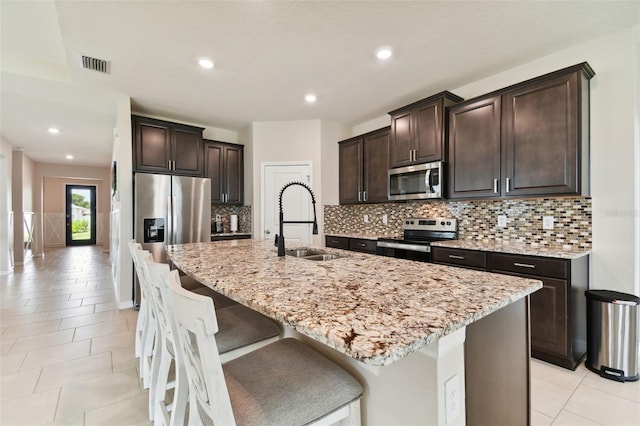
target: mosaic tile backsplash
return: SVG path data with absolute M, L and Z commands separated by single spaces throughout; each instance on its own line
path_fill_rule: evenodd
M 220 215 L 223 223 L 224 233 L 230 233 L 230 216 L 234 214 L 238 215 L 238 232 L 243 233 L 252 233 L 252 214 L 250 205 L 236 206 L 215 205 L 211 207 L 211 228 L 213 233 L 216 215 Z
M 458 239 L 497 241 L 507 242 L 512 241 L 545 246 L 554 246 L 565 245 L 590 249 L 592 242 L 592 216 L 591 199 L 584 197 L 556 197 L 535 199 L 453 201 L 447 200 L 435 201 L 361 205 L 324 205 L 324 233 L 329 234 L 396 235 L 402 235 L 402 219 L 409 217 L 454 217 L 458 219 Z M 542 221 L 544 216 L 554 216 L 554 230 L 543 230 Z M 505 215 L 507 219 L 507 227 L 497 227 L 498 215 Z M 387 224 L 383 224 L 382 217 L 387 214 Z M 364 222 L 364 215 L 368 215 L 369 222 Z

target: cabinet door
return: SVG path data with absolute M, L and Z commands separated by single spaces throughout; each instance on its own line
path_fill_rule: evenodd
M 361 137 L 341 142 L 339 146 L 339 198 L 340 204 L 349 204 L 361 202 L 362 198 L 362 183 L 363 145 Z
M 543 282 L 543 288 L 532 294 L 530 300 L 530 309 L 531 339 L 532 351 L 541 351 L 565 358 L 571 356 L 568 338 L 568 304 L 567 293 L 568 283 L 564 280 L 545 278 Z
M 400 167 L 412 164 L 412 152 L 414 148 L 412 140 L 412 131 L 413 121 L 411 111 L 407 111 L 391 117 L 391 133 L 390 156 L 390 168 Z
M 578 75 L 574 73 L 529 85 L 504 95 L 504 104 L 503 175 L 505 185 L 503 195 L 509 196 L 577 193 L 578 171 L 578 154 L 579 139 L 578 116 L 579 110 Z
M 363 201 L 371 203 L 382 202 L 388 201 L 388 185 L 389 153 L 389 130 L 367 136 L 363 139 L 363 170 L 364 174 L 363 179 Z
M 223 203 L 223 168 L 222 164 L 223 154 L 223 148 L 222 144 L 218 143 L 205 142 L 204 145 L 205 168 L 204 177 L 210 178 L 211 182 L 211 204 L 219 204 Z
M 451 109 L 449 117 L 449 162 L 448 166 L 449 184 L 449 198 L 482 197 L 492 197 L 499 196 L 500 166 L 501 98 L 496 96 Z
M 243 147 L 240 145 L 226 145 L 223 152 L 224 158 L 223 162 L 225 166 L 224 177 L 226 181 L 226 187 L 225 191 L 227 204 L 243 204 L 244 180 Z
M 428 104 L 420 106 L 413 110 L 415 135 L 414 133 L 416 155 L 414 161 L 420 163 L 442 160 L 442 120 L 443 122 L 442 100 L 436 100 Z
M 202 152 L 203 149 L 202 134 L 201 130 L 184 127 L 173 127 L 171 130 L 171 140 L 172 158 L 174 162 L 173 174 L 180 175 L 195 176 L 199 177 L 203 175 Z
M 169 161 L 171 160 L 170 139 L 170 130 L 168 126 L 153 120 L 134 119 L 134 135 L 133 139 L 135 156 L 135 171 L 148 172 L 170 172 Z

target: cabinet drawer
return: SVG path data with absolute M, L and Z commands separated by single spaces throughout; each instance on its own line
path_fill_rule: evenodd
M 370 253 L 376 253 L 377 247 L 377 240 L 357 239 L 349 239 L 349 249 L 354 251 L 358 251 Z
M 544 277 L 564 279 L 568 278 L 568 262 L 564 260 L 547 258 L 501 254 L 494 253 L 492 256 L 492 272 L 499 272 L 521 274 Z
M 345 237 L 326 236 L 326 246 L 331 248 L 348 249 L 349 249 L 349 238 Z
M 433 262 L 460 266 L 477 269 L 486 270 L 487 262 L 487 253 L 479 251 L 474 251 L 457 249 L 453 249 L 437 247 L 432 247 L 432 258 Z

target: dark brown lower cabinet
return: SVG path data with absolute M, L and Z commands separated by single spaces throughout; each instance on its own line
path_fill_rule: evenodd
M 574 371 L 586 354 L 586 299 L 584 293 L 588 288 L 588 255 L 575 259 L 554 259 L 531 256 L 523 256 L 492 253 L 490 272 L 500 273 L 538 279 L 543 282 L 543 288 L 531 295 L 530 321 L 531 325 L 531 353 L 533 357 Z
M 343 249 L 347 250 L 356 251 L 372 254 L 375 254 L 377 249 L 377 241 L 368 239 L 355 238 L 336 236 L 326 236 L 325 242 L 326 247 Z
M 530 386 L 528 305 L 530 298 L 523 298 L 467 326 L 464 346 L 465 358 L 465 393 L 466 425 L 483 426 L 507 425 L 514 426 L 530 424 Z
M 437 263 L 442 264 L 486 271 L 487 267 L 487 256 L 490 255 L 486 252 L 462 249 L 437 247 L 432 247 L 431 250 L 433 263 Z

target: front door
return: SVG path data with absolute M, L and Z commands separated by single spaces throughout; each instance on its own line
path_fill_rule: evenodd
M 263 223 L 262 236 L 266 239 L 273 239 L 279 231 L 279 205 L 278 201 L 281 189 L 289 182 L 298 181 L 309 185 L 313 188 L 310 181 L 311 167 L 309 163 L 284 163 L 280 164 L 263 164 L 262 186 L 264 198 L 262 203 L 263 207 L 262 217 Z M 313 212 L 310 194 L 301 186 L 291 186 L 284 192 L 282 202 L 285 221 L 313 221 Z M 284 224 L 285 242 L 287 246 L 298 244 L 311 244 L 312 224 Z
M 96 245 L 96 186 L 72 185 L 66 185 L 66 246 L 87 245 Z

